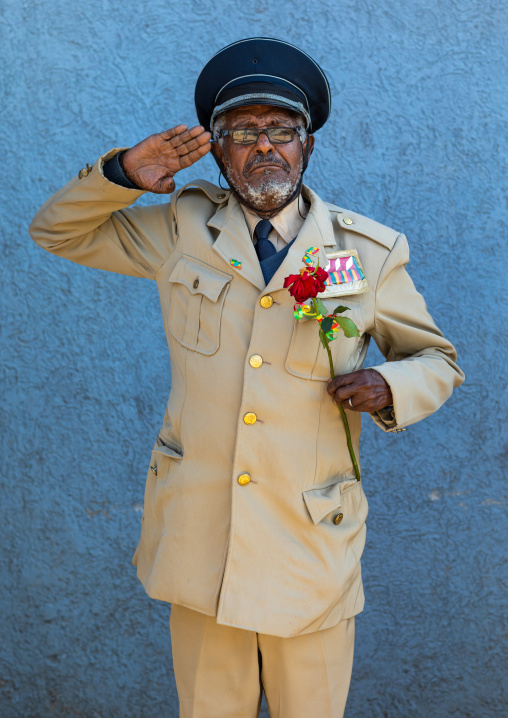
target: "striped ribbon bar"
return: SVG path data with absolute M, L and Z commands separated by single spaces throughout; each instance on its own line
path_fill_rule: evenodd
M 335 258 L 330 260 L 329 268 L 327 269 L 329 276 L 325 283 L 326 285 L 341 284 L 356 281 L 363 280 L 365 276 L 355 257 L 351 255 L 343 257 Z

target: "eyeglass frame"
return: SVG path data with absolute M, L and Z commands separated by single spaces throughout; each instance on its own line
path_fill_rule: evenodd
M 262 133 L 266 134 L 268 140 L 274 144 L 288 144 L 295 139 L 295 134 L 293 134 L 292 138 L 285 142 L 275 142 L 269 137 L 268 132 L 270 130 L 278 130 L 282 129 L 287 130 L 291 130 L 299 136 L 299 132 L 304 128 L 299 125 L 295 127 L 279 126 L 274 126 L 262 128 L 246 127 L 227 129 L 226 130 L 222 129 L 218 130 L 218 138 L 230 136 L 230 133 L 238 131 L 253 131 L 257 132 L 257 138 L 252 142 L 235 142 L 231 136 L 231 141 L 235 144 L 242 146 L 247 146 L 256 144 L 259 140 L 259 138 Z

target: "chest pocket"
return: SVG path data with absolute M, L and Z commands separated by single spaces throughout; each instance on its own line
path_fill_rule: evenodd
M 168 281 L 173 287 L 170 303 L 169 328 L 172 335 L 182 346 L 205 355 L 212 355 L 218 350 L 220 342 L 220 331 L 223 306 L 232 276 L 191 257 L 183 256 L 176 264 Z
M 320 381 L 328 381 L 330 377 L 330 367 L 327 353 L 321 344 L 318 332 L 318 323 L 314 320 L 295 320 L 292 337 L 286 361 L 285 368 L 289 373 L 302 378 Z M 360 333 L 359 337 L 346 338 L 342 331 L 330 344 L 335 372 L 336 376 L 350 372 L 355 365 L 365 341 L 364 330 L 365 323 L 363 306 L 361 300 L 349 296 L 326 298 L 323 302 L 330 314 L 339 304 L 351 308 L 341 316 L 350 318 L 356 325 Z

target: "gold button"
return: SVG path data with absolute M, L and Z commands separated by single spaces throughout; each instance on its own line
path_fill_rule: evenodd
M 239 485 L 244 486 L 251 482 L 251 478 L 249 474 L 242 474 L 238 477 L 238 481 Z
M 219 199 L 223 199 L 227 196 L 226 195 L 225 193 L 221 193 L 217 195 L 217 198 Z
M 250 357 L 249 362 L 250 366 L 254 368 L 258 368 L 262 365 L 263 361 L 262 357 L 259 355 L 254 355 Z
M 150 466 L 150 468 L 152 472 L 156 477 L 157 475 L 157 468 L 152 466 Z
M 193 288 L 196 289 L 198 288 L 199 284 L 199 278 L 196 278 L 193 283 Z
M 333 521 L 335 525 L 336 525 L 340 524 L 343 519 L 343 513 L 339 513 L 334 517 Z
M 87 163 L 86 166 L 86 168 L 90 174 L 91 170 L 92 172 L 92 166 L 89 166 L 91 165 Z
M 273 304 L 273 298 L 269 295 L 265 295 L 260 299 L 260 303 L 263 308 L 270 308 Z
M 89 174 L 89 172 L 86 168 L 82 168 L 84 169 L 81 169 L 78 175 L 79 179 L 81 179 L 85 177 Z
M 343 220 L 344 224 L 349 225 L 353 224 L 353 220 L 349 217 L 344 217 Z
M 257 418 L 256 414 L 252 412 L 249 412 L 245 414 L 243 419 L 245 424 L 252 425 L 256 423 L 257 419 Z

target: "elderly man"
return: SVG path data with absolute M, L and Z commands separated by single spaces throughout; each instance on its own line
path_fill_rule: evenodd
M 361 412 L 368 412 L 383 430 L 396 432 L 436 411 L 463 379 L 453 348 L 437 328 L 407 274 L 408 248 L 405 236 L 360 215 L 325 203 L 301 181 L 314 146 L 314 133 L 325 123 L 330 111 L 329 85 L 321 69 L 309 56 L 286 42 L 256 37 L 225 47 L 207 63 L 196 84 L 196 108 L 201 125 L 188 129 L 184 124 L 151 136 L 128 150 L 111 150 L 52 197 L 34 218 L 30 232 L 40 247 L 88 266 L 157 280 L 171 359 L 172 386 L 164 420 L 153 450 L 147 477 L 141 537 L 134 561 L 148 595 L 171 603 L 171 632 L 175 674 L 182 718 L 254 718 L 264 689 L 272 718 L 338 718 L 343 715 L 352 668 L 355 616 L 364 606 L 359 560 L 364 546 L 367 502 L 348 450 L 346 431 L 337 404 L 347 412 L 354 451 L 358 452 Z M 322 268 L 341 257 L 354 264 L 357 275 L 337 272 L 319 297 L 330 313 L 345 294 L 348 313 L 360 335 L 332 342 L 333 381 L 326 351 L 320 346 L 316 322 L 295 320 L 293 299 L 283 285 L 287 275 L 297 273 L 309 249 Z M 230 190 L 197 180 L 175 193 L 174 176 L 212 151 Z M 172 195 L 169 204 L 125 209 L 146 191 Z M 374 368 L 361 369 L 372 336 L 388 361 Z

